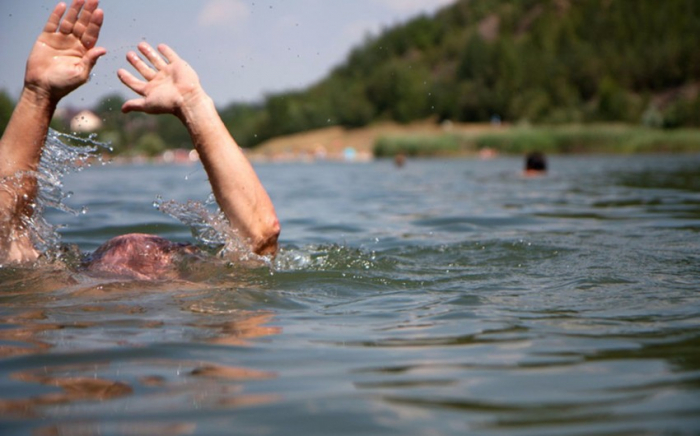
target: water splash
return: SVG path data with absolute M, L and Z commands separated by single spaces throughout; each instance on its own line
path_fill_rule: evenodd
M 293 247 L 281 250 L 273 262 L 275 270 L 281 272 L 304 271 L 367 271 L 379 268 L 386 268 L 391 266 L 385 261 L 378 259 L 375 251 L 368 251 L 336 244 L 328 245 L 307 246 L 299 248 Z
M 218 207 L 214 208 L 217 204 L 212 193 L 205 203 L 190 200 L 185 203 L 180 203 L 174 200 L 165 201 L 159 196 L 154 203 L 154 207 L 160 211 L 178 220 L 190 228 L 193 236 L 203 245 L 215 251 L 219 257 L 240 261 L 262 261 L 267 264 L 271 263 L 266 257 L 260 256 L 252 252 L 249 245 L 245 242 L 236 229 L 232 228 L 222 211 Z
M 57 231 L 57 227 L 47 222 L 44 216 L 44 211 L 48 208 L 54 208 L 77 216 L 82 210 L 75 210 L 63 202 L 73 194 L 64 190 L 63 179 L 67 174 L 81 171 L 91 165 L 94 160 L 104 164 L 101 151 L 111 151 L 109 144 L 99 142 L 95 140 L 95 135 L 84 138 L 59 132 L 49 128 L 38 170 L 34 171 L 24 171 L 2 181 L 0 188 L 4 189 L 10 192 L 18 192 L 27 183 L 37 183 L 37 195 L 29 205 L 33 212 L 30 216 L 22 215 L 19 231 L 30 238 L 36 249 L 47 254 L 50 258 L 60 256 L 60 236 Z M 24 200 L 28 200 L 26 193 Z

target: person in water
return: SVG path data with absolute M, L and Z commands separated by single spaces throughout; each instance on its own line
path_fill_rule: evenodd
M 23 90 L 0 142 L 0 264 L 32 264 L 42 255 L 33 244 L 30 228 L 37 191 L 37 171 L 51 120 L 60 100 L 86 82 L 98 59 L 106 53 L 106 49 L 96 45 L 105 14 L 98 6 L 98 0 L 74 0 L 70 6 L 60 2 L 54 9 L 32 49 L 27 61 Z M 127 60 L 141 78 L 122 68 L 117 72 L 119 79 L 140 97 L 124 102 L 123 113 L 138 111 L 150 114 L 171 114 L 180 119 L 188 131 L 208 176 L 214 196 L 230 225 L 256 254 L 273 256 L 277 253 L 280 227 L 272 202 L 252 167 L 222 122 L 212 100 L 202 88 L 197 73 L 171 48 L 164 44 L 158 45 L 157 50 L 144 41 L 137 45 L 143 58 L 134 52 L 127 53 Z M 128 234 L 108 240 L 87 259 L 85 269 L 144 279 L 158 278 L 168 271 L 175 255 L 197 251 L 192 245 L 171 242 L 154 235 Z
M 527 154 L 525 160 L 525 175 L 541 175 L 546 173 L 547 169 L 547 161 L 546 157 L 543 153 L 535 151 Z

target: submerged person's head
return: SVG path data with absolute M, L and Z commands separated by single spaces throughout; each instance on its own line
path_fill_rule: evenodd
M 178 256 L 197 253 L 198 249 L 192 245 L 184 243 L 175 243 L 154 235 L 140 234 L 127 234 L 110 239 L 99 247 L 85 262 L 84 267 L 89 273 L 104 276 L 145 280 L 178 278 Z
M 546 158 L 544 154 L 540 152 L 532 152 L 526 155 L 525 162 L 525 174 L 539 174 L 543 173 L 547 171 L 547 162 Z

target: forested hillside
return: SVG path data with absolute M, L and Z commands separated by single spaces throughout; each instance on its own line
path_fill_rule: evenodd
M 700 2 L 693 0 L 463 0 L 431 17 L 420 17 L 402 26 L 388 30 L 355 49 L 344 64 L 335 69 L 327 79 L 307 91 L 275 96 L 267 101 L 261 115 L 259 132 L 272 136 L 333 123 L 358 127 L 379 119 L 389 119 L 404 122 L 433 116 L 457 121 L 485 121 L 494 117 L 513 122 L 525 120 L 535 123 L 559 123 L 597 121 L 619 121 L 671 127 L 700 124 L 700 100 L 697 95 L 700 76 Z
M 497 117 L 505 122 L 543 124 L 599 122 L 623 122 L 665 128 L 700 125 L 700 1 L 688 0 L 461 0 L 431 16 L 421 16 L 369 38 L 356 48 L 323 80 L 307 89 L 272 95 L 258 105 L 233 104 L 222 109 L 222 117 L 241 145 L 249 147 L 276 136 L 332 125 L 359 127 L 384 119 L 404 123 L 427 118 L 465 122 L 483 122 Z M 137 114 L 125 117 L 117 112 L 122 100 L 114 95 L 94 109 L 107 121 L 105 128 L 116 149 L 143 148 L 154 152 L 165 147 L 178 147 L 187 142 L 187 133 L 172 120 L 140 121 Z

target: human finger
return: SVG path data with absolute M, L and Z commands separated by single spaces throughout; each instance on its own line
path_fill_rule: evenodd
M 71 33 L 75 24 L 80 11 L 85 1 L 86 0 L 73 0 L 73 2 L 68 10 L 59 27 L 60 32 L 67 35 Z
M 88 71 L 92 69 L 95 65 L 98 59 L 106 53 L 106 49 L 102 47 L 98 47 L 91 49 L 87 52 L 83 58 L 84 62 L 88 69 Z
M 67 7 L 65 3 L 61 2 L 57 4 L 49 18 L 44 28 L 44 32 L 53 33 L 58 29 L 60 21 Z
M 141 112 L 145 111 L 146 103 L 144 98 L 140 98 L 138 99 L 134 99 L 126 101 L 123 105 L 121 109 L 123 113 L 128 113 L 134 111 L 141 111 Z
M 90 22 L 92 14 L 95 12 L 99 3 L 99 0 L 87 0 L 87 1 L 81 11 L 77 21 L 74 26 L 73 30 L 73 34 L 80 39 L 81 39 Z
M 138 43 L 138 48 L 157 70 L 164 68 L 167 64 L 161 56 L 146 42 Z
M 165 44 L 159 44 L 157 48 L 160 53 L 165 57 L 168 62 L 172 64 L 174 62 L 180 60 L 180 58 L 174 50 L 167 45 Z
M 153 79 L 157 73 L 149 66 L 134 52 L 129 52 L 127 55 L 127 59 L 130 64 L 147 80 Z
M 97 9 L 90 14 L 90 19 L 84 32 L 80 38 L 83 45 L 88 48 L 92 48 L 97 42 L 104 18 L 104 13 L 102 9 Z
M 143 81 L 138 79 L 129 72 L 123 69 L 119 69 L 117 72 L 118 77 L 123 84 L 135 92 L 140 95 L 144 95 L 144 89 L 147 84 Z

